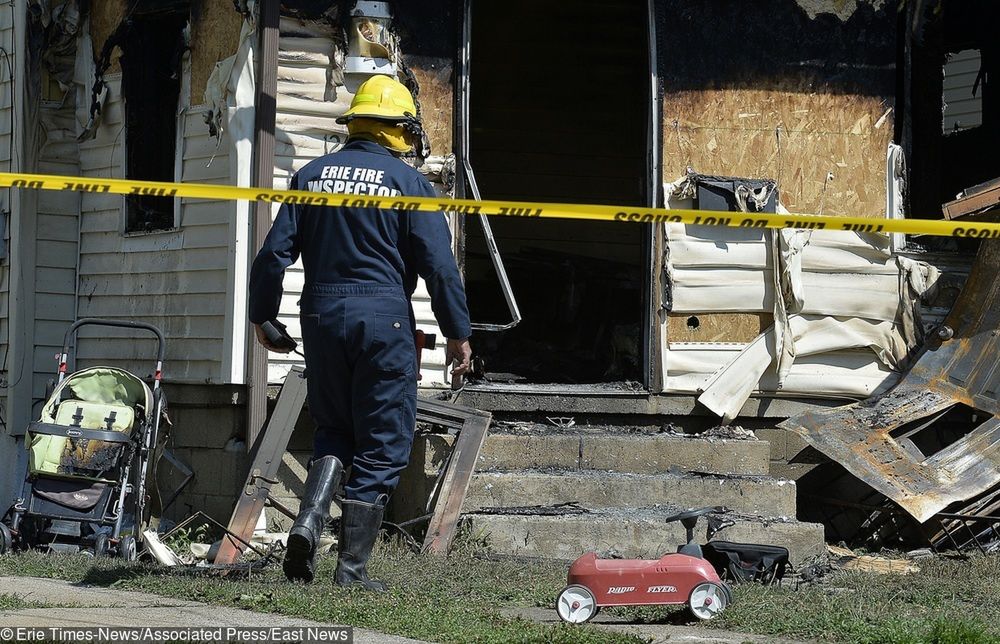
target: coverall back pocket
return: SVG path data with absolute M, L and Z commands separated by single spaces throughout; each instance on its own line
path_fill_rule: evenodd
M 414 371 L 416 358 L 414 340 L 408 317 L 389 314 L 375 313 L 374 330 L 371 352 L 371 359 L 375 368 L 383 372 L 395 374 L 410 374 Z

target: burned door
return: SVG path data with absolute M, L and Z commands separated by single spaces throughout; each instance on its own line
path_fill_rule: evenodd
M 464 109 L 468 137 L 466 182 L 474 181 L 484 199 L 508 199 L 524 201 L 640 205 L 651 204 L 652 91 L 647 3 L 631 0 L 612 2 L 471 2 L 467 41 L 469 90 Z M 505 331 L 477 331 L 473 342 L 487 378 L 493 382 L 586 384 L 631 381 L 648 382 L 647 355 L 651 227 L 618 223 L 492 218 L 490 223 L 523 319 L 518 325 Z M 492 264 L 483 228 L 470 218 L 465 225 L 465 270 L 470 309 L 475 322 L 505 322 L 511 315 Z

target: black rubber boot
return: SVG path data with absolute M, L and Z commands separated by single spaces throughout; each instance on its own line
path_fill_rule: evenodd
M 327 456 L 316 460 L 312 463 L 306 478 L 305 489 L 298 514 L 289 533 L 283 567 L 286 577 L 290 580 L 312 581 L 315 573 L 315 554 L 322 531 L 329 518 L 329 507 L 340 480 L 343 469 L 341 462 L 334 456 Z
M 335 577 L 336 584 L 340 586 L 357 586 L 374 592 L 384 592 L 388 589 L 383 582 L 369 579 L 366 567 L 381 526 L 385 502 L 380 498 L 381 503 L 372 504 L 354 500 L 344 500 L 342 506 L 341 527 L 338 560 Z

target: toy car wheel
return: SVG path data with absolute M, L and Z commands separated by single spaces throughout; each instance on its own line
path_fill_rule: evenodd
M 726 595 L 726 608 L 733 603 L 733 596 L 731 587 L 727 583 L 723 582 L 722 587 Z
M 13 550 L 13 537 L 9 528 L 4 524 L 0 523 L 0 556 Z
M 597 614 L 599 610 L 593 593 L 583 585 L 568 585 L 558 596 L 556 609 L 559 616 L 564 622 L 579 624 L 587 622 Z
M 93 552 L 95 557 L 105 557 L 108 553 L 108 540 L 107 535 L 103 533 L 100 533 L 95 536 L 93 544 Z
M 700 620 L 708 620 L 718 616 L 728 607 L 730 595 L 723 586 L 712 582 L 704 582 L 694 587 L 689 598 L 689 608 L 691 613 Z
M 118 556 L 127 561 L 135 561 L 137 557 L 137 547 L 135 538 L 131 535 L 126 535 L 120 539 L 117 551 Z

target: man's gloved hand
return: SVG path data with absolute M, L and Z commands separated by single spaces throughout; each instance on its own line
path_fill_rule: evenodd
M 260 344 L 270 351 L 283 354 L 290 353 L 293 349 L 289 347 L 281 347 L 277 346 L 270 341 L 267 336 L 261 325 L 255 323 L 254 325 L 256 337 Z
M 471 362 L 472 350 L 468 338 L 464 339 L 448 339 L 446 350 L 446 365 L 455 365 L 451 371 L 451 376 L 463 376 L 471 369 Z

